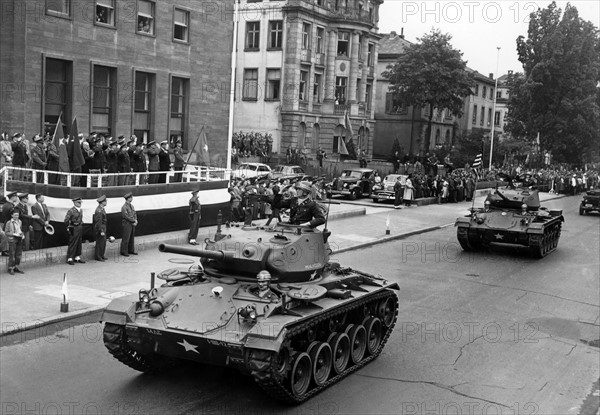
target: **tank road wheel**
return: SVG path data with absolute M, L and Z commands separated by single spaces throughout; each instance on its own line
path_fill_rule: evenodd
M 332 333 L 329 338 L 328 342 L 330 346 L 332 351 L 333 361 L 333 368 L 336 374 L 340 374 L 345 370 L 349 360 L 350 356 L 350 341 L 348 337 L 345 333 Z
M 163 356 L 144 355 L 131 348 L 127 342 L 125 330 L 125 326 L 111 323 L 105 323 L 103 334 L 104 343 L 110 354 L 122 363 L 136 370 L 146 373 L 156 373 L 173 367 L 177 362 L 177 360 Z
M 300 353 L 295 357 L 292 368 L 290 379 L 291 390 L 294 396 L 300 397 L 306 393 L 310 384 L 312 375 L 311 370 L 312 364 L 311 359 L 307 353 Z
M 332 362 L 332 350 L 328 343 L 322 342 L 313 342 L 308 349 L 308 354 L 312 361 L 312 373 L 314 382 L 318 386 L 322 386 L 327 380 L 331 372 Z
M 346 329 L 346 334 L 348 335 L 350 343 L 350 356 L 352 363 L 356 364 L 360 362 L 363 358 L 365 354 L 367 343 L 367 339 L 365 327 L 362 325 L 356 325 L 350 324 Z
M 382 326 L 381 322 L 378 318 L 375 317 L 368 319 L 365 323 L 367 342 L 367 350 L 370 355 L 372 355 L 376 353 L 381 343 L 382 339 Z
M 284 379 L 287 375 L 290 368 L 290 354 L 288 346 L 283 346 L 279 352 L 275 357 L 275 361 L 274 372 L 277 379 Z
M 383 324 L 386 328 L 390 327 L 394 323 L 394 319 L 396 314 L 396 305 L 395 300 L 394 302 L 395 297 L 388 297 L 388 298 L 381 300 L 378 306 L 377 314 Z
M 329 319 L 328 326 L 329 324 L 329 330 L 330 332 L 334 332 L 336 331 L 345 325 L 347 318 L 347 313 L 343 312 L 345 313 L 340 314 Z

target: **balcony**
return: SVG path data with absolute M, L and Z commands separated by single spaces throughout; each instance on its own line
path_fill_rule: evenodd
M 300 55 L 301 61 L 305 62 L 309 62 L 311 61 L 312 53 L 310 49 L 301 49 L 301 53 Z
M 350 112 L 350 107 L 352 107 L 348 104 L 334 104 L 334 114 L 338 114 L 342 115 L 346 113 L 347 111 Z
M 355 21 L 367 23 L 372 23 L 372 16 L 365 10 L 330 10 L 330 16 L 334 19 L 348 21 Z

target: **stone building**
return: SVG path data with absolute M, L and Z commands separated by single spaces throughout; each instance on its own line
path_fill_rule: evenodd
M 339 155 L 341 140 L 350 141 L 348 131 L 345 127 L 345 114 L 348 113 L 353 132 L 353 144 L 371 153 L 373 147 L 374 119 L 373 112 L 375 72 L 379 39 L 377 23 L 381 0 L 318 0 L 258 1 L 242 0 L 241 5 L 241 19 L 239 24 L 236 71 L 235 132 L 252 132 L 272 135 L 274 152 L 285 152 L 288 147 L 304 148 L 314 154 L 320 145 L 332 157 Z
M 502 126 L 505 118 L 501 116 L 502 110 L 499 109 L 497 104 L 495 115 L 492 116 L 495 93 L 495 80 L 492 73 L 487 77 L 472 69 L 468 68 L 466 69 L 474 74 L 475 85 L 473 90 L 473 94 L 465 98 L 463 109 L 463 116 L 458 119 L 459 127 L 463 134 L 467 135 L 474 131 L 480 130 L 486 132 L 491 132 L 492 122 L 494 122 L 494 132 L 495 136 L 502 132 Z
M 227 9 L 207 8 L 206 2 L 194 0 L 138 0 L 123 2 L 115 0 L 3 0 L 0 45 L 0 83 L 2 90 L 0 116 L 1 130 L 8 132 L 23 131 L 28 138 L 43 131 L 53 132 L 60 114 L 68 133 L 72 118 L 77 117 L 79 132 L 97 131 L 112 136 L 136 134 L 142 141 L 182 138 L 184 148 L 192 147 L 201 129 L 205 125 L 211 153 L 226 153 L 232 46 L 233 42 L 232 5 Z

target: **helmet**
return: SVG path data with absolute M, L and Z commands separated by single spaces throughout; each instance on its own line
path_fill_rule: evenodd
M 305 181 L 300 181 L 295 184 L 296 189 L 300 189 L 310 193 L 312 192 L 312 187 L 310 183 Z
M 270 281 L 271 279 L 271 275 L 268 271 L 264 270 L 261 270 L 257 275 L 257 279 L 259 282 L 264 281 Z

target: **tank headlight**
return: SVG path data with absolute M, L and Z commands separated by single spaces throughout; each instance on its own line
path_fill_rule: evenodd
M 150 299 L 150 297 L 148 291 L 144 289 L 140 289 L 139 292 L 139 301 L 142 303 L 147 305 L 149 303 Z
M 240 307 L 238 310 L 238 316 L 244 319 L 244 320 L 248 320 L 254 322 L 255 322 L 257 318 L 257 314 L 256 309 L 254 305 L 250 304 L 245 307 Z
M 481 213 L 476 215 L 476 222 L 479 224 L 483 224 L 485 222 L 486 218 L 486 214 L 485 213 Z

